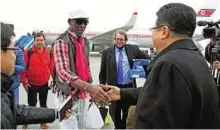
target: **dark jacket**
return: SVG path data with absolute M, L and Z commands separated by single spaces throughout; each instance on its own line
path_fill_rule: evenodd
M 101 67 L 99 75 L 99 78 L 100 84 L 105 84 L 117 86 L 117 67 L 115 53 L 115 46 L 112 47 L 107 49 L 103 51 L 101 61 Z M 133 66 L 133 59 L 149 59 L 150 57 L 140 50 L 138 46 L 134 45 L 125 44 L 125 49 L 130 66 L 131 69 Z M 114 122 L 115 120 L 115 103 L 111 103 L 113 104 L 110 107 L 110 114 Z M 134 78 L 133 83 L 133 85 L 136 89 L 136 82 Z
M 205 59 L 211 64 L 213 63 L 210 63 L 214 61 L 211 61 L 215 59 L 211 59 L 212 52 L 212 48 L 214 48 L 214 45 L 210 43 L 205 47 Z
M 1 74 L 1 129 L 16 129 L 16 125 L 29 124 L 48 123 L 50 123 L 54 121 L 55 119 L 55 110 L 53 109 L 43 108 L 31 107 L 23 105 L 15 105 L 13 99 L 14 101 L 14 98 L 13 91 L 11 87 L 12 81 L 11 83 L 10 77 L 2 73 Z
M 117 67 L 115 53 L 115 46 L 112 47 L 107 49 L 103 51 L 101 61 L 101 66 L 100 70 L 99 77 L 100 84 L 117 85 Z M 150 57 L 144 53 L 144 52 L 140 50 L 138 46 L 134 45 L 125 44 L 125 49 L 130 66 L 131 69 L 133 66 L 133 59 L 146 59 Z M 136 88 L 136 84 L 134 79 L 134 85 Z
M 122 100 L 126 100 L 129 102 L 134 104 L 137 103 L 136 114 L 134 124 L 134 129 L 141 129 L 154 128 L 158 129 L 165 128 L 185 128 L 183 129 L 192 128 L 198 128 L 202 129 L 219 128 L 219 113 L 217 88 L 210 72 L 207 64 L 204 57 L 198 50 L 192 40 L 179 40 L 169 46 L 157 55 L 155 59 L 151 63 L 148 67 L 148 69 L 150 72 L 146 80 L 145 84 L 143 88 L 133 89 L 125 89 L 120 91 Z

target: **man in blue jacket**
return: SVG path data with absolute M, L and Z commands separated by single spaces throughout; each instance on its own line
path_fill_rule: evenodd
M 11 79 L 13 80 L 12 89 L 13 87 L 14 97 L 14 102 L 15 104 L 19 104 L 19 94 L 20 78 L 20 73 L 24 71 L 25 69 L 24 55 L 21 49 L 19 47 L 19 50 L 16 50 L 15 53 L 16 57 L 16 61 L 14 69 L 14 73 L 11 77 Z

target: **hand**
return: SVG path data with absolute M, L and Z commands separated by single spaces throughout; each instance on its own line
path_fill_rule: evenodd
M 72 113 L 72 109 L 68 109 L 65 113 L 64 119 L 68 119 L 71 115 Z M 60 115 L 59 116 L 60 112 L 59 114 L 58 110 L 55 110 L 55 113 L 56 119 L 59 119 Z
M 93 101 L 100 103 L 106 103 L 110 102 L 110 96 L 108 95 L 107 94 L 104 90 L 106 88 L 102 88 L 101 85 L 92 85 L 92 87 L 91 87 L 89 92 L 91 97 Z
M 27 84 L 25 85 L 24 86 L 25 91 L 26 90 L 27 93 L 28 89 L 29 87 L 30 89 L 31 85 Z
M 212 68 L 219 69 L 220 69 L 220 62 L 218 61 L 214 61 L 212 66 L 214 67 Z
M 72 109 L 68 109 L 65 113 L 65 119 L 67 119 L 71 116 L 72 112 Z
M 103 87 L 105 87 L 103 88 L 110 90 L 106 93 L 112 98 L 109 100 L 113 101 L 120 100 L 121 99 L 120 94 L 120 88 L 116 87 L 117 86 L 107 85 L 100 85 Z

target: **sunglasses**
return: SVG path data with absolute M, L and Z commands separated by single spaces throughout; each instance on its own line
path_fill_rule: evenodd
M 76 19 L 74 20 L 76 24 L 81 25 L 81 24 L 88 25 L 89 21 L 86 19 Z

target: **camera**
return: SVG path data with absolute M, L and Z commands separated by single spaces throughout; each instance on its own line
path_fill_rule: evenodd
M 219 36 L 215 34 L 217 34 L 217 30 L 214 28 L 204 28 L 203 30 L 203 34 L 204 38 L 213 38 Z
M 211 38 L 211 39 L 215 38 L 213 39 L 218 38 L 220 37 L 220 29 L 218 24 L 220 24 L 220 20 L 216 22 L 210 21 L 211 22 L 205 21 L 198 21 L 197 25 L 200 26 L 208 26 L 204 28 L 203 31 L 203 37 L 206 38 Z

